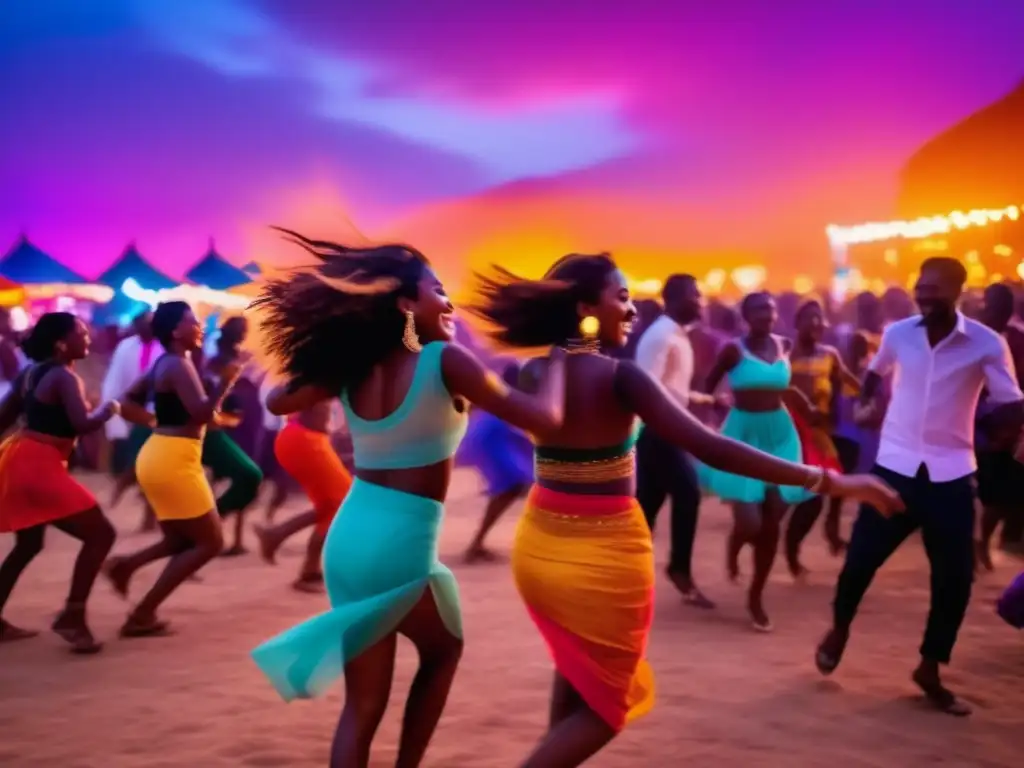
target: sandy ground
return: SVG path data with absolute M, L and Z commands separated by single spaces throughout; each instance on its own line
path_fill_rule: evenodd
M 911 540 L 880 575 L 866 602 L 844 664 L 831 681 L 820 679 L 812 664 L 812 651 L 826 625 L 831 587 L 840 564 L 827 556 L 817 529 L 810 537 L 805 560 L 814 573 L 809 585 L 792 585 L 780 563 L 770 587 L 769 605 L 777 631 L 759 636 L 746 627 L 742 590 L 724 581 L 723 550 L 727 519 L 721 506 L 705 504 L 698 545 L 696 573 L 720 609 L 706 613 L 684 606 L 666 582 L 660 584 L 650 656 L 657 674 L 659 701 L 653 714 L 635 724 L 590 764 L 610 768 L 676 766 L 842 768 L 914 767 L 935 764 L 989 768 L 1017 765 L 1024 746 L 1024 639 L 998 620 L 991 605 L 1016 568 L 1009 562 L 979 581 L 948 680 L 978 707 L 973 719 L 957 720 L 926 709 L 909 680 L 927 606 L 928 576 L 919 542 Z M 186 585 L 163 613 L 180 631 L 174 638 L 125 641 L 113 639 L 126 608 L 102 582 L 92 602 L 92 628 L 110 643 L 99 657 L 74 658 L 48 633 L 33 641 L 0 647 L 0 766 L 77 768 L 291 766 L 324 766 L 342 697 L 337 689 L 323 700 L 283 705 L 247 657 L 253 645 L 326 606 L 323 598 L 296 594 L 288 588 L 304 542 L 296 538 L 273 569 L 252 556 L 212 563 L 201 582 Z M 458 556 L 477 520 L 481 504 L 473 475 L 458 473 L 441 549 L 461 580 L 468 643 L 463 664 L 426 763 L 432 766 L 479 768 L 516 766 L 544 729 L 550 671 L 545 651 L 517 599 L 506 564 L 462 567 Z M 26 574 L 6 613 L 12 622 L 42 628 L 61 603 L 75 549 L 73 542 L 53 530 L 46 550 Z M 392 702 L 375 744 L 373 766 L 393 765 L 403 698 L 416 662 L 411 647 L 402 643 Z M 135 549 L 145 538 L 131 534 L 139 509 L 128 499 L 114 515 L 122 536 L 116 549 Z M 507 550 L 514 526 L 514 513 L 496 530 L 495 545 Z M 106 481 L 93 477 L 85 479 L 106 497 Z M 301 509 L 297 499 L 282 514 Z M 143 572 L 138 587 L 154 574 Z

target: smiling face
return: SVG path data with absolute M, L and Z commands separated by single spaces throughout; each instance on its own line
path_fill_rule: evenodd
M 201 324 L 193 312 L 189 309 L 184 312 L 179 322 L 174 331 L 174 338 L 182 347 L 186 351 L 196 351 L 201 349 L 203 341 L 203 332 Z
M 423 344 L 433 341 L 451 341 L 455 338 L 456 330 L 454 307 L 441 282 L 431 269 L 426 268 L 418 284 L 418 294 L 415 301 L 403 299 L 398 303 L 401 312 L 412 311 L 418 336 Z
M 820 342 L 824 333 L 825 327 L 824 315 L 821 306 L 816 303 L 810 303 L 803 306 L 796 317 L 796 330 L 802 341 Z
M 67 359 L 72 361 L 84 359 L 88 355 L 91 343 L 91 339 L 88 328 L 82 320 L 76 318 L 73 328 L 63 340 L 64 348 L 64 355 Z
M 632 301 L 625 276 L 617 269 L 609 273 L 596 304 L 580 304 L 578 308 L 580 319 L 591 316 L 597 318 L 599 325 L 599 338 L 602 344 L 608 347 L 621 347 L 625 345 L 637 315 L 636 308 Z
M 774 300 L 770 295 L 763 293 L 749 295 L 743 305 L 743 316 L 752 336 L 766 336 L 771 333 L 777 320 L 777 308 Z

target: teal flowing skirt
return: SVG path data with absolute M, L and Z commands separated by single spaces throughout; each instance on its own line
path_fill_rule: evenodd
M 722 426 L 721 433 L 726 436 L 779 458 L 795 462 L 801 462 L 803 452 L 798 433 L 788 410 L 781 408 L 773 411 L 757 412 L 745 411 L 732 408 Z M 759 503 L 764 502 L 769 485 L 762 481 L 705 466 L 701 464 L 697 469 L 702 488 L 724 501 L 735 503 Z M 778 490 L 783 500 L 790 504 L 798 504 L 814 496 L 806 489 L 795 486 L 780 486 Z
M 457 583 L 451 571 L 437 560 L 437 542 L 443 515 L 443 505 L 437 501 L 372 484 L 356 478 L 329 530 L 323 550 L 323 572 L 331 609 L 292 628 L 256 647 L 250 655 L 285 701 L 322 695 L 343 673 L 345 664 L 394 631 L 429 587 L 446 628 L 456 637 L 463 637 Z

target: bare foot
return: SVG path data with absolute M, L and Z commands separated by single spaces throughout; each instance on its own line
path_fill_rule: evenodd
M 790 563 L 789 566 L 790 573 L 794 581 L 799 584 L 803 584 L 807 582 L 810 571 L 800 563 L 796 562 L 797 563 Z
M 471 545 L 467 550 L 464 556 L 464 563 L 471 564 L 479 562 L 497 562 L 501 560 L 501 556 L 481 545 Z
M 260 525 L 256 525 L 253 530 L 258 540 L 260 553 L 263 560 L 267 563 L 272 565 L 276 564 L 276 552 L 280 544 L 272 535 L 268 527 Z
M 19 641 L 36 637 L 39 633 L 36 631 L 23 629 L 15 626 L 0 618 L 0 644 Z
M 125 568 L 125 559 L 120 557 L 111 557 L 104 564 L 102 572 L 106 577 L 117 594 L 123 599 L 127 599 L 129 591 L 129 586 L 131 575 Z
M 76 654 L 89 655 L 97 653 L 103 648 L 102 644 L 95 640 L 85 621 L 84 609 L 78 608 L 67 608 L 56 617 L 51 627 L 52 631 L 68 643 L 71 647 L 71 651 Z
M 293 589 L 299 592 L 310 594 L 323 594 L 325 590 L 322 577 L 315 575 L 302 576 L 292 584 Z

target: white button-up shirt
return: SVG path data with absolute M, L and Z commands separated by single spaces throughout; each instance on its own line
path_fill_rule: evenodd
M 977 469 L 974 451 L 974 417 L 981 391 L 986 386 L 991 403 L 1001 404 L 1024 399 L 1017 381 L 1009 349 L 1004 338 L 987 327 L 958 313 L 956 328 L 933 348 L 919 315 L 892 324 L 884 332 L 879 349 L 868 369 L 884 377 L 893 372 L 892 394 L 883 425 L 877 459 L 879 465 L 907 477 L 915 476 L 923 462 L 933 482 L 945 482 L 972 474 Z
M 694 350 L 686 329 L 666 315 L 662 315 L 644 331 L 637 346 L 636 361 L 639 366 L 666 387 L 678 400 L 683 406 L 688 405 L 694 372 Z

